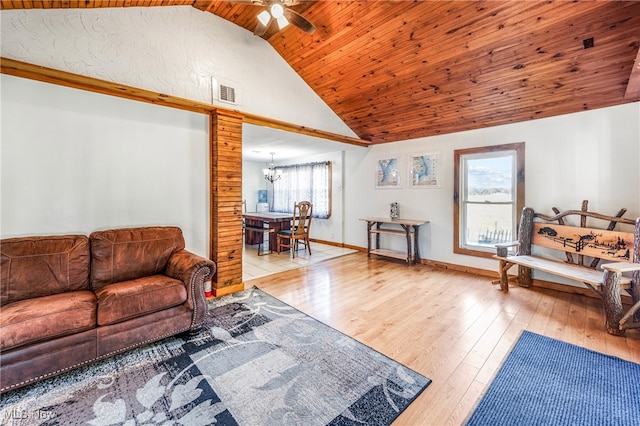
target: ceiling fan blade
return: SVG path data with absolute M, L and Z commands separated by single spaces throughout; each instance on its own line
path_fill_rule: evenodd
M 316 30 L 315 26 L 300 14 L 288 8 L 285 8 L 284 15 L 290 23 L 297 27 L 308 34 L 312 34 Z
M 258 21 L 258 23 L 254 31 L 254 35 L 262 37 L 266 32 L 273 19 L 271 17 L 267 25 L 262 24 L 262 22 Z

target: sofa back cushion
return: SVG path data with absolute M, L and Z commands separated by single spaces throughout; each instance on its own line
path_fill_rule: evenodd
M 89 241 L 88 237 L 84 235 L 66 235 L 62 236 L 42 236 L 11 238 L 0 240 L 0 271 L 1 305 L 27 299 L 57 294 L 72 291 L 89 289 L 89 276 L 90 264 Z
M 164 273 L 170 257 L 174 252 L 185 248 L 182 232 L 179 227 L 136 227 L 92 232 L 90 236 L 91 246 L 91 286 L 95 290 L 109 284 Z

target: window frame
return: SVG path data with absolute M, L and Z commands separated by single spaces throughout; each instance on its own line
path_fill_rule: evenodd
M 515 191 L 515 231 L 519 230 L 520 212 L 524 209 L 525 191 L 525 142 L 505 144 L 471 148 L 454 150 L 454 222 L 453 249 L 454 253 L 479 257 L 492 258 L 495 254 L 495 250 L 483 249 L 473 249 L 463 245 L 462 237 L 462 229 L 466 227 L 461 214 L 461 209 L 464 203 L 459 199 L 462 194 L 464 178 L 461 174 L 466 172 L 462 169 L 462 162 L 466 156 L 487 154 L 487 158 L 491 158 L 490 154 L 506 151 L 515 151 L 516 164 L 514 169 L 515 179 L 514 189 Z

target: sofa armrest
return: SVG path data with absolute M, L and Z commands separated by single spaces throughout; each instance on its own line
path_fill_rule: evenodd
M 208 310 L 204 291 L 204 282 L 208 279 L 212 277 L 216 270 L 215 262 L 183 249 L 172 254 L 167 264 L 166 275 L 170 277 L 181 281 L 185 284 L 187 291 L 187 300 L 185 303 L 187 307 L 193 310 L 192 329 L 202 324 L 206 316 Z

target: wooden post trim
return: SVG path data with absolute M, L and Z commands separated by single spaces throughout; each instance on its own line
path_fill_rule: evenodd
M 212 283 L 214 295 L 225 294 L 242 289 L 242 128 L 243 114 L 220 109 L 212 112 L 210 116 L 210 179 L 209 183 L 210 191 L 210 258 L 217 264 L 217 270 Z

